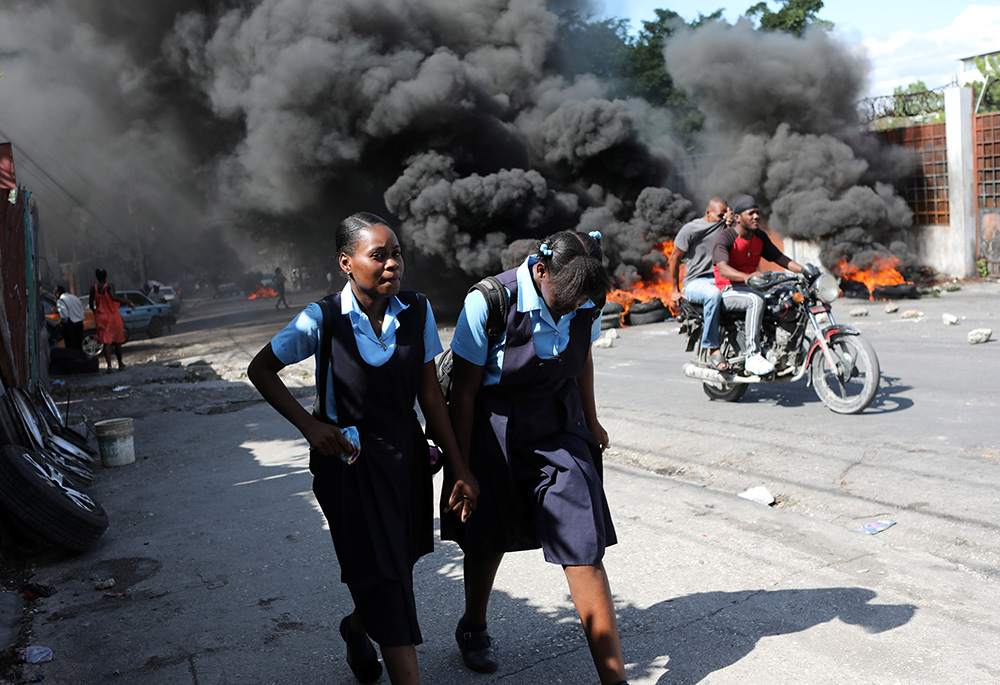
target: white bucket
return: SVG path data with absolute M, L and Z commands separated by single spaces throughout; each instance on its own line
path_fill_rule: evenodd
M 116 418 L 95 422 L 95 426 L 102 465 L 106 467 L 113 467 L 126 465 L 135 462 L 135 457 L 133 439 L 133 418 Z

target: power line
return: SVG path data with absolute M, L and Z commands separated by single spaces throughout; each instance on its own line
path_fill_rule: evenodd
M 18 157 L 22 157 L 31 164 L 54 186 L 73 202 L 74 208 L 78 207 L 85 212 L 103 229 L 119 241 L 124 242 L 123 238 L 110 228 L 73 193 L 36 161 L 19 145 L 14 144 L 10 137 L 0 130 L 0 139 L 10 140 L 12 146 L 17 153 Z

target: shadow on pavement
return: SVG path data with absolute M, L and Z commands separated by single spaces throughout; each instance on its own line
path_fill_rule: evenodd
M 663 684 L 680 685 L 698 683 L 714 672 L 728 667 L 751 653 L 762 638 L 797 633 L 836 619 L 864 628 L 869 633 L 885 632 L 904 625 L 914 616 L 917 607 L 909 604 L 893 605 L 872 604 L 877 595 L 873 590 L 857 587 L 834 587 L 798 590 L 719 592 L 696 593 L 661 602 L 646 609 L 627 607 L 620 610 L 621 631 L 628 661 L 648 665 L 669 655 L 664 674 L 656 681 Z M 629 673 L 631 679 L 654 676 L 663 670 L 639 666 Z M 646 636 L 636 644 L 629 638 Z

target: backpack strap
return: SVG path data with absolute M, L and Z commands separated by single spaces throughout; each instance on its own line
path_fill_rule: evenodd
M 477 290 L 482 293 L 486 301 L 488 311 L 486 325 L 489 342 L 494 342 L 502 336 L 505 331 L 511 302 L 504 285 L 494 276 L 487 276 L 473 286 L 470 290 Z
M 317 399 L 314 410 L 314 415 L 322 421 L 329 421 L 326 410 L 327 380 L 329 374 L 329 368 L 332 362 L 331 354 L 333 323 L 333 309 L 330 299 L 335 296 L 331 295 L 318 301 L 322 314 L 322 328 L 319 355 L 319 364 L 317 384 Z

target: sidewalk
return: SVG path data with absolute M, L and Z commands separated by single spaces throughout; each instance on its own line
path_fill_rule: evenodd
M 102 471 L 92 492 L 108 511 L 112 524 L 99 545 L 86 554 L 40 562 L 33 581 L 56 586 L 57 594 L 37 601 L 33 643 L 53 648 L 53 662 L 25 667 L 25 676 L 44 674 L 46 683 L 210 684 L 231 683 L 353 683 L 336 626 L 351 607 L 319 509 L 312 497 L 303 439 L 268 406 L 258 403 L 231 413 L 201 415 L 186 411 L 146 416 L 135 421 L 136 464 Z M 971 683 L 1000 679 L 996 584 L 935 557 L 893 547 L 885 534 L 869 536 L 785 510 L 770 508 L 610 461 L 605 467 L 606 487 L 620 542 L 605 558 L 618 606 L 623 646 L 632 685 L 655 683 Z M 462 605 L 460 551 L 451 543 L 437 543 L 436 552 L 417 563 L 415 582 L 424 642 L 417 650 L 424 683 L 596 683 L 595 672 L 560 569 L 543 563 L 540 552 L 511 553 L 500 568 L 489 619 L 501 662 L 500 672 L 487 676 L 470 673 L 462 665 L 452 636 Z M 110 577 L 125 597 L 108 597 L 93 585 Z

